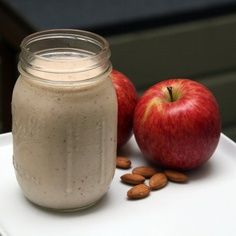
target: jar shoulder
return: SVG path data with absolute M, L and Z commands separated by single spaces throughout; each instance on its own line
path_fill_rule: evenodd
M 57 110 L 58 113 L 65 112 L 70 112 L 72 108 L 74 111 L 84 109 L 82 110 L 87 110 L 110 109 L 116 110 L 117 104 L 116 94 L 112 82 L 110 78 L 105 79 L 103 82 L 95 84 L 92 86 L 83 87 L 82 89 L 75 87 L 66 87 L 68 88 L 55 87 L 51 88 L 44 85 L 42 86 L 28 81 L 24 77 L 20 76 L 17 81 L 14 88 L 12 100 L 12 105 L 13 107 L 17 106 L 22 108 L 19 109 L 36 110 L 34 109 L 41 110 L 47 112 L 53 110 Z

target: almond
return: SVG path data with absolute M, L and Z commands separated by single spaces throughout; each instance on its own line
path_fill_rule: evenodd
M 139 166 L 141 167 L 137 167 L 132 170 L 133 175 L 134 174 L 138 174 L 144 176 L 145 178 L 149 178 L 155 174 L 157 172 L 154 168 L 146 166 Z
M 136 174 L 132 174 L 128 173 L 129 174 L 125 174 L 121 176 L 121 180 L 126 183 L 134 185 L 140 184 L 144 182 L 145 180 L 145 178 L 141 175 Z
M 127 157 L 123 157 L 119 156 L 116 158 L 116 167 L 118 168 L 125 169 L 129 169 L 131 166 L 131 162 Z
M 155 174 L 151 177 L 149 181 L 149 185 L 151 190 L 155 190 L 159 189 L 163 187 L 167 184 L 168 180 L 165 174 L 163 173 L 157 173 Z
M 143 184 L 139 184 L 135 186 L 130 189 L 127 193 L 128 198 L 131 199 L 139 199 L 144 198 L 148 196 L 150 192 L 150 188 L 147 185 Z
M 184 183 L 182 182 L 187 182 L 188 180 L 188 176 L 180 172 L 171 170 L 166 170 L 165 169 L 164 174 L 167 176 L 168 180 L 175 182 Z

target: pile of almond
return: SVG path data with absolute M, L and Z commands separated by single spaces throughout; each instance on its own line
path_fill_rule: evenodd
M 168 180 L 179 183 L 184 183 L 188 181 L 188 176 L 180 172 L 172 170 L 167 170 L 159 171 L 149 166 L 142 166 L 133 168 L 131 173 L 126 173 L 120 177 L 122 182 L 131 185 L 135 186 L 128 190 L 127 195 L 128 199 L 139 199 L 147 197 L 150 193 L 150 191 L 157 190 L 162 188 L 166 186 L 168 182 Z M 118 156 L 116 160 L 116 167 L 122 169 L 130 169 L 132 164 L 130 160 L 126 157 Z

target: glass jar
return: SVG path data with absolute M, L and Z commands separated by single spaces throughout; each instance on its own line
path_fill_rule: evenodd
M 111 71 L 110 54 L 109 45 L 105 39 L 95 34 L 89 32 L 76 30 L 49 30 L 33 34 L 25 38 L 21 45 L 20 61 L 18 67 L 20 75 L 15 85 L 12 100 L 13 132 L 13 161 L 17 180 L 26 198 L 38 205 L 48 208 L 64 211 L 71 211 L 87 207 L 94 204 L 106 193 L 114 175 L 117 140 L 117 101 L 115 91 L 111 80 L 109 76 Z

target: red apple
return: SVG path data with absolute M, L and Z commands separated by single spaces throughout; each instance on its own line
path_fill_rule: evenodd
M 146 91 L 140 99 L 136 107 L 134 117 L 134 133 L 137 143 L 145 157 L 152 162 L 162 167 L 183 170 L 187 170 L 195 168 L 206 162 L 213 154 L 217 146 L 220 137 L 221 123 L 220 114 L 217 102 L 214 96 L 206 87 L 199 83 L 188 79 L 179 78 L 167 80 L 156 84 Z
M 134 86 L 130 80 L 125 75 L 120 72 L 116 70 L 112 70 L 111 77 L 116 91 L 118 103 L 118 135 L 117 139 L 118 143 L 118 148 L 120 148 L 128 141 L 132 134 L 133 122 L 133 115 L 134 111 L 137 101 L 138 97 Z

